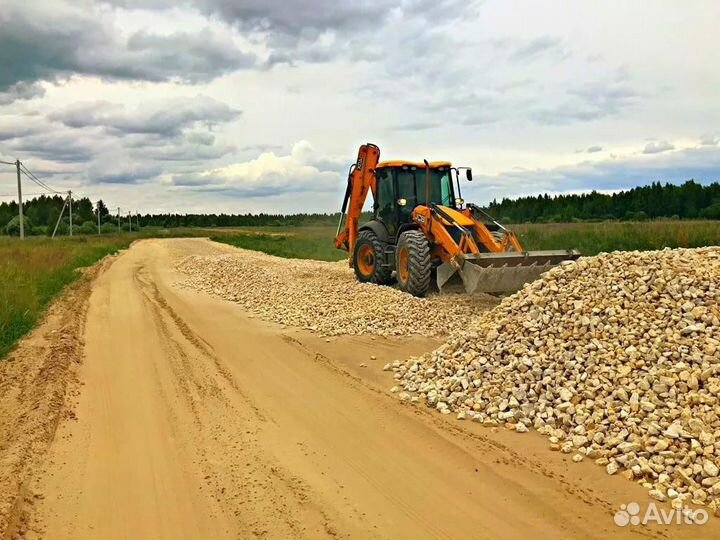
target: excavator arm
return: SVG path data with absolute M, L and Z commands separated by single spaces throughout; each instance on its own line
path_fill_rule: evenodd
M 342 206 L 340 218 L 334 243 L 336 248 L 353 252 L 358 234 L 358 223 L 369 191 L 372 190 L 374 196 L 376 185 L 374 171 L 379 161 L 380 151 L 379 147 L 371 143 L 366 143 L 359 148 L 356 163 L 351 166 L 348 176 L 348 181 Z

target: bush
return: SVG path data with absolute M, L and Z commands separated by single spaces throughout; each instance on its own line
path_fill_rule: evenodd
M 85 221 L 80 227 L 80 233 L 83 234 L 97 234 L 97 225 L 92 221 Z
M 117 233 L 117 226 L 114 224 L 108 222 L 101 225 L 101 233 L 104 234 L 110 234 Z
M 61 220 L 57 227 L 56 236 L 68 235 L 69 231 L 69 225 L 67 220 Z M 47 227 L 47 236 L 52 236 L 53 232 L 55 229 L 55 223 L 53 223 Z
M 20 220 L 19 216 L 14 216 L 5 227 L 5 233 L 10 236 L 20 236 Z M 32 228 L 32 223 L 27 216 L 23 216 L 23 221 L 25 233 L 29 235 Z
M 624 220 L 629 221 L 646 221 L 649 219 L 647 214 L 643 211 L 637 211 L 635 212 L 631 211 L 627 211 L 624 217 Z
M 705 208 L 701 213 L 702 218 L 717 220 L 720 219 L 720 202 L 716 202 Z
M 48 227 L 44 226 L 33 226 L 32 229 L 31 234 L 34 236 L 42 236 L 47 234 Z

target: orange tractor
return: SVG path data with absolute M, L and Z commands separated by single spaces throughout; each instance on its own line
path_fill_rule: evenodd
M 463 170 L 468 181 L 472 181 L 472 170 L 466 167 L 455 168 L 448 162 L 379 161 L 381 149 L 369 142 L 360 147 L 356 162 L 351 166 L 334 246 L 349 251 L 351 264 L 359 281 L 390 285 L 395 278 L 400 289 L 417 296 L 424 296 L 430 288 L 433 274 L 439 291 L 458 275 L 467 292 L 505 292 L 518 289 L 558 263 L 578 258 L 579 252 L 571 250 L 525 252 L 515 235 L 474 204 L 463 202 L 460 191 L 460 175 Z M 374 195 L 373 219 L 361 226 L 359 220 L 369 191 Z

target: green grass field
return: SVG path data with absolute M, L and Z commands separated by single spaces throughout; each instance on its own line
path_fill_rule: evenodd
M 548 224 L 526 224 L 509 226 L 518 236 L 526 250 L 561 249 L 578 249 L 585 255 L 593 255 L 605 251 L 628 250 L 651 250 L 669 247 L 697 247 L 711 245 L 720 245 L 720 221 L 650 221 L 646 222 L 615 222 Z M 293 258 L 308 258 L 331 261 L 345 259 L 346 253 L 335 249 L 332 242 L 336 228 L 327 226 L 285 229 L 268 227 L 231 229 L 223 230 L 222 234 L 213 234 L 212 239 L 243 248 L 256 250 L 275 255 Z
M 537 224 L 529 224 L 510 226 L 519 237 L 525 249 L 530 250 L 571 248 L 580 250 L 584 255 L 594 255 L 601 252 L 640 250 L 654 250 L 666 248 L 713 246 L 720 246 L 720 222 L 704 220 L 692 221 L 666 221 L 661 221 Z
M 133 238 L 129 235 L 97 236 L 52 239 L 35 237 L 28 238 L 24 241 L 14 238 L 0 238 L 0 280 L 3 284 L 0 288 L 0 357 L 4 356 L 17 340 L 32 328 L 40 317 L 48 304 L 59 291 L 78 276 L 77 268 L 91 265 L 106 255 L 128 246 Z
M 105 255 L 128 246 L 134 239 L 146 237 L 208 236 L 215 240 L 239 247 L 290 258 L 308 258 L 330 261 L 340 260 L 346 257 L 346 253 L 335 249 L 332 242 L 336 228 L 329 226 L 307 226 L 290 228 L 271 227 L 212 229 L 144 229 L 141 233 L 100 236 L 79 236 L 72 239 L 65 237 L 53 240 L 41 237 L 31 237 L 22 242 L 16 238 L 0 237 L 0 358 L 4 356 L 18 340 L 34 326 L 48 304 L 61 289 L 79 275 L 75 269 L 93 264 Z M 620 222 L 553 224 L 529 224 L 512 226 L 527 250 L 577 248 L 585 255 L 592 255 L 602 251 L 661 249 L 665 247 L 696 247 L 708 245 L 720 245 L 720 221 L 655 221 L 651 222 Z
M 259 251 L 287 258 L 303 258 L 327 261 L 335 261 L 346 258 L 346 253 L 335 248 L 333 244 L 333 240 L 336 229 L 330 226 L 310 226 L 306 227 L 285 228 L 265 227 L 216 230 L 211 238 L 216 241 L 223 242 L 237 247 Z

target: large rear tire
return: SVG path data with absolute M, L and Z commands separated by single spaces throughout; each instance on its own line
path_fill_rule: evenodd
M 378 238 L 376 234 L 368 230 L 364 230 L 359 233 L 355 246 L 353 254 L 353 266 L 357 279 L 361 282 L 369 282 L 383 285 L 391 283 L 392 267 L 384 265 L 383 244 Z
M 424 234 L 416 229 L 401 234 L 396 249 L 396 265 L 397 279 L 400 289 L 415 296 L 422 297 L 429 291 L 431 280 L 432 264 L 429 244 Z

